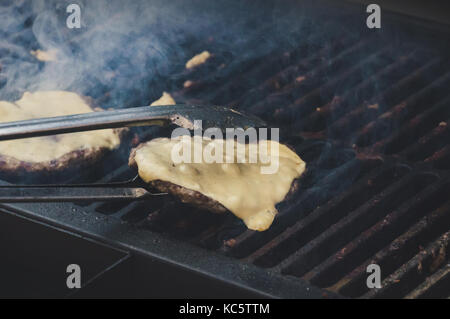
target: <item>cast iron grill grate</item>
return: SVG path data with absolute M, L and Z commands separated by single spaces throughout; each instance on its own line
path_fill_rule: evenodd
M 315 285 L 351 297 L 407 297 L 448 296 L 448 232 L 450 224 L 448 197 L 449 176 L 443 163 L 448 146 L 447 127 L 450 105 L 447 91 L 449 66 L 447 59 L 434 52 L 405 45 L 379 48 L 369 41 L 355 42 L 345 38 L 305 57 L 295 51 L 267 56 L 263 61 L 246 61 L 226 72 L 222 62 L 213 60 L 177 79 L 179 90 L 172 93 L 177 101 L 215 103 L 225 100 L 228 104 L 252 111 L 287 132 L 284 141 L 293 146 L 309 165 L 307 174 L 300 180 L 300 187 L 293 199 L 280 205 L 280 214 L 270 229 L 262 233 L 246 230 L 241 223 L 231 216 L 215 216 L 202 211 L 187 209 L 173 202 L 141 203 L 117 207 L 94 204 L 98 211 L 119 216 L 124 220 L 195 244 L 283 274 L 303 278 Z M 383 289 L 369 291 L 365 285 L 367 264 L 378 263 L 383 269 Z M 335 57 L 330 60 L 323 59 L 319 54 L 324 53 Z M 374 49 L 366 56 L 362 53 L 370 48 Z M 254 76 L 256 85 L 248 86 Z

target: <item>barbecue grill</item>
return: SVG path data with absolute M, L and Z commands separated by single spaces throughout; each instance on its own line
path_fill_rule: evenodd
M 383 12 L 381 29 L 368 29 L 365 25 L 365 5 L 320 1 L 290 1 L 253 3 L 249 1 L 214 3 L 197 1 L 188 5 L 177 3 L 189 20 L 199 14 L 198 20 L 180 21 L 175 36 L 165 31 L 175 21 L 156 18 L 152 25 L 137 22 L 133 32 L 124 36 L 130 43 L 129 50 L 146 48 L 149 36 L 170 41 L 145 58 L 124 49 L 107 55 L 98 70 L 84 74 L 82 84 L 74 80 L 65 87 L 90 96 L 100 105 L 123 107 L 142 105 L 158 98 L 162 91 L 170 92 L 178 104 L 225 105 L 259 116 L 272 127 L 280 127 L 282 142 L 292 146 L 309 165 L 294 196 L 278 205 L 279 214 L 270 229 L 264 232 L 248 231 L 243 223 L 232 215 L 217 215 L 183 205 L 170 197 L 158 196 L 139 202 L 32 203 L 0 205 L 0 282 L 0 296 L 63 297 L 196 297 L 365 298 L 450 298 L 450 204 L 449 200 L 450 174 L 450 86 L 449 33 L 446 25 L 403 15 Z M 39 48 L 36 33 L 40 11 L 28 1 L 7 1 L 0 5 L 0 14 L 14 14 L 14 20 L 0 32 L 0 93 L 3 100 L 17 96 L 23 88 L 9 77 L 14 66 L 21 65 L 20 71 L 35 75 L 47 71 L 43 63 L 24 53 Z M 170 134 L 170 128 L 133 128 L 119 150 L 109 155 L 93 167 L 80 171 L 49 176 L 2 176 L 2 184 L 31 182 L 98 183 L 127 181 L 136 174 L 126 163 L 131 146 L 154 137 Z M 61 30 L 64 48 L 83 55 L 83 45 L 108 28 L 108 23 L 77 30 Z M 66 287 L 66 266 L 78 263 L 82 268 L 83 288 L 72 291 Z M 377 263 L 382 269 L 382 289 L 368 289 L 366 267 Z M 207 62 L 194 69 L 184 69 L 186 60 L 205 49 L 214 54 Z M 64 21 L 66 2 L 60 1 L 52 7 L 57 21 Z M 136 62 L 143 63 L 138 73 L 126 68 Z M 159 4 L 166 15 L 174 8 L 168 4 Z M 213 17 L 207 23 L 200 20 L 206 16 Z

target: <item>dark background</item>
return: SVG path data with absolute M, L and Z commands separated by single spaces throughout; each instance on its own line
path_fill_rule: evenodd
M 432 0 L 343 0 L 337 0 L 340 2 L 350 2 L 366 4 L 374 3 L 380 5 L 382 9 L 386 9 L 391 11 L 408 15 L 437 22 L 449 24 L 450 22 L 450 1 Z

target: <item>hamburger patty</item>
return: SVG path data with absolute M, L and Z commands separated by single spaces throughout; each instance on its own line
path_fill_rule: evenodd
M 176 139 L 159 138 L 140 145 L 132 151 L 129 162 L 130 166 L 137 167 L 140 177 L 160 191 L 167 192 L 179 198 L 182 202 L 191 204 L 218 213 L 229 211 L 243 220 L 249 229 L 263 231 L 270 227 L 277 212 L 275 205 L 284 200 L 297 186 L 296 179 L 300 177 L 305 170 L 305 163 L 292 151 L 286 146 L 273 141 L 267 144 L 279 147 L 279 164 L 278 170 L 270 174 L 262 174 L 261 168 L 267 166 L 261 163 L 239 163 L 235 160 L 231 163 L 208 163 L 204 161 L 196 163 L 178 163 L 172 159 L 174 147 L 187 143 L 194 148 L 194 139 L 190 137 L 174 138 Z M 213 146 L 217 149 L 224 146 L 224 140 L 212 140 L 204 138 L 200 142 L 204 147 Z M 248 159 L 249 145 L 240 144 L 246 152 Z M 233 141 L 235 148 L 236 155 L 239 143 Z M 269 156 L 276 156 L 269 146 Z M 261 143 L 257 144 L 261 147 Z
M 60 171 L 70 167 L 92 163 L 102 157 L 105 152 L 117 148 L 120 144 L 120 139 L 123 129 L 109 129 L 103 130 L 30 138 L 0 142 L 0 170 L 4 172 L 15 172 L 22 169 L 27 172 Z M 93 112 L 101 109 L 92 107 L 87 99 L 71 92 L 59 91 L 42 91 L 33 93 L 26 92 L 20 100 L 14 102 L 0 101 L 0 121 L 7 122 L 25 120 L 35 118 L 61 116 Z

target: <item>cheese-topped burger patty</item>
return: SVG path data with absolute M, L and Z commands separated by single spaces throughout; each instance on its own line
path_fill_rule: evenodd
M 268 166 L 266 159 L 263 164 L 259 159 L 256 163 L 239 163 L 236 159 L 237 152 L 249 159 L 250 150 L 254 151 L 250 144 L 240 144 L 233 140 L 234 148 L 234 161 L 227 163 L 226 141 L 218 139 L 196 138 L 186 136 L 172 139 L 164 138 L 158 138 L 142 144 L 134 149 L 130 157 L 130 165 L 138 168 L 139 175 L 146 182 L 151 184 L 160 191 L 168 192 L 179 198 L 183 202 L 188 203 L 217 212 L 231 211 L 235 215 L 243 220 L 249 229 L 263 231 L 269 228 L 277 212 L 275 205 L 284 200 L 291 188 L 295 179 L 299 178 L 305 171 L 306 164 L 298 155 L 286 146 L 274 141 L 256 143 L 258 155 L 264 148 L 271 161 L 278 160 L 278 169 L 268 174 L 263 174 L 263 168 Z M 201 145 L 203 150 L 208 149 L 223 150 L 224 161 L 220 162 L 203 161 L 196 163 L 174 161 L 173 154 L 187 145 L 186 149 L 192 148 L 192 154 L 196 143 Z M 278 155 L 270 150 L 275 146 L 278 148 Z
M 60 170 L 76 163 L 86 163 L 97 159 L 106 151 L 116 149 L 120 144 L 120 137 L 122 130 L 105 129 L 103 130 L 73 133 L 44 137 L 39 137 L 5 141 L 0 142 L 0 171 L 14 171 L 18 169 L 24 169 L 28 171 Z M 14 102 L 0 101 L 0 122 L 7 122 L 25 120 L 37 118 L 61 116 L 93 112 L 94 110 L 86 99 L 72 92 L 60 91 L 40 91 L 33 93 L 26 92 L 19 100 Z

